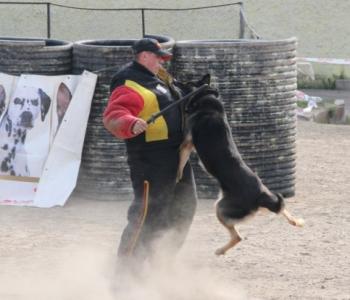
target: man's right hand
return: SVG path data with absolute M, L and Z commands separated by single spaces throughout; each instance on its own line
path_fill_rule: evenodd
M 143 119 L 139 118 L 138 118 L 136 122 L 134 124 L 132 128 L 132 132 L 134 135 L 138 135 L 145 131 L 147 129 L 148 125 Z

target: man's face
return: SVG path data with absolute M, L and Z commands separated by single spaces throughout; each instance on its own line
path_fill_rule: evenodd
M 143 53 L 142 51 L 142 56 L 140 62 L 142 64 L 150 71 L 156 75 L 164 62 L 164 59 L 161 57 L 151 52 L 145 51 Z

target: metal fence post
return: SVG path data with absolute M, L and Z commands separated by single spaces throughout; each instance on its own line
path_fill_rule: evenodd
M 142 37 L 145 37 L 145 9 L 141 9 L 142 15 Z
M 47 37 L 50 38 L 51 38 L 51 6 L 50 8 L 51 3 L 46 3 L 47 7 Z
M 242 39 L 244 38 L 245 32 L 245 21 L 243 13 L 243 2 L 240 2 L 240 10 L 239 14 L 240 18 L 240 23 L 239 38 Z

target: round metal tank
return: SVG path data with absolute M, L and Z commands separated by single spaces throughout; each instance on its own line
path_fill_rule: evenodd
M 23 73 L 27 73 L 43 75 L 57 75 L 70 74 L 72 65 L 72 49 L 73 43 L 64 41 L 49 39 L 22 38 L 0 37 L 0 72 L 1 72 L 13 75 L 19 75 Z
M 297 87 L 296 54 L 297 43 L 295 37 L 284 40 L 221 40 L 181 41 L 177 42 L 174 48 L 174 57 L 172 61 L 172 72 L 179 81 L 197 80 L 207 73 L 211 74 L 213 86 L 217 87 L 223 101 L 234 139 L 241 154 L 246 163 L 259 175 L 262 180 L 271 190 L 289 197 L 295 195 L 296 116 L 295 112 L 296 106 L 295 92 Z M 218 183 L 197 165 L 198 157 L 193 157 L 198 194 L 200 198 L 211 198 L 216 196 L 218 191 Z
M 107 104 L 110 92 L 109 89 L 110 81 L 119 68 L 133 59 L 132 46 L 137 39 L 130 39 L 126 40 L 98 40 L 78 41 L 73 44 L 73 74 L 80 74 L 84 69 L 98 74 L 98 78 L 95 92 L 93 98 L 83 149 L 82 160 L 77 186 L 75 192 L 86 197 L 102 198 L 107 199 L 124 199 L 132 196 L 132 189 L 129 174 L 129 170 L 126 160 L 126 148 L 124 142 L 114 137 L 104 128 L 102 120 L 103 112 Z M 172 49 L 175 43 L 173 39 L 165 36 L 151 35 L 146 35 L 149 37 L 158 40 L 162 47 L 166 49 Z

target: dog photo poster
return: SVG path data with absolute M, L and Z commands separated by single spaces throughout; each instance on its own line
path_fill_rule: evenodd
M 49 207 L 64 204 L 75 186 L 79 169 L 84 138 L 97 76 L 89 72 L 85 72 L 81 75 L 67 75 L 53 76 L 31 75 L 25 74 L 18 77 L 0 73 L 0 200 L 0 204 L 23 205 L 42 207 Z
M 10 101 L 10 93 L 14 88 L 17 82 L 17 77 L 5 74 L 6 73 L 0 73 L 0 124 L 6 112 Z

